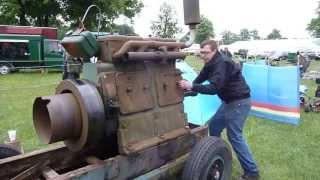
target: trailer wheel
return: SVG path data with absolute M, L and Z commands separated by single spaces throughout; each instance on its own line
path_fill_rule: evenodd
M 183 180 L 228 180 L 231 178 L 232 162 L 232 157 L 230 149 L 226 143 L 221 139 L 213 136 L 209 136 L 200 141 L 193 149 L 185 165 L 182 177 Z
M 21 154 L 21 152 L 14 148 L 10 146 L 4 144 L 0 144 L 0 159 L 1 159 L 17 155 Z
M 0 64 L 0 73 L 1 75 L 5 75 L 10 73 L 10 66 L 6 64 Z

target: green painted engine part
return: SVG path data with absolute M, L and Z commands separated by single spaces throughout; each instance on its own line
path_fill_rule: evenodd
M 94 35 L 90 32 L 88 31 L 83 31 L 79 33 L 75 33 L 70 36 L 65 37 L 62 41 L 61 43 L 66 50 L 71 56 L 79 58 L 89 58 L 93 56 L 98 52 L 99 48 L 99 46 Z

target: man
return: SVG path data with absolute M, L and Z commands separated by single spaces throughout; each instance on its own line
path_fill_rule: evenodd
M 205 64 L 197 78 L 192 83 L 186 80 L 179 81 L 180 88 L 193 91 L 204 94 L 217 94 L 223 102 L 214 116 L 209 121 L 209 132 L 211 136 L 216 136 L 220 137 L 222 131 L 225 127 L 227 131 L 227 136 L 245 173 L 239 179 L 246 180 L 254 180 L 259 179 L 259 173 L 258 168 L 244 139 L 242 133 L 245 122 L 251 107 L 250 100 L 250 90 L 241 73 L 240 66 L 235 64 L 231 59 L 226 56 L 220 54 L 220 53 L 217 49 L 217 45 L 215 41 L 211 40 L 207 40 L 201 44 L 200 57 L 203 59 Z M 203 86 L 202 82 L 206 81 L 207 79 L 210 83 Z

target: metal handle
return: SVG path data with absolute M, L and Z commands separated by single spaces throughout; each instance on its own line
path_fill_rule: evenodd
M 87 9 L 81 21 L 83 25 L 84 23 L 84 21 L 89 11 L 92 7 L 96 7 L 99 11 L 98 24 L 98 37 L 99 35 L 101 24 L 101 9 L 96 5 L 90 5 Z

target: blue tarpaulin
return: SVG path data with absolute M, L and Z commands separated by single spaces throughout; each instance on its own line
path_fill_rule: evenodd
M 197 96 L 193 97 L 186 97 L 184 100 L 184 110 L 187 114 L 188 118 L 188 121 L 194 124 L 200 125 L 204 125 L 210 118 L 213 114 L 214 115 L 221 103 L 221 101 L 218 96 L 217 96 L 198 94 Z M 192 81 L 197 77 L 197 73 L 186 63 L 182 61 L 176 63 L 176 67 L 182 71 L 182 77 L 187 80 Z

